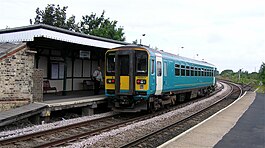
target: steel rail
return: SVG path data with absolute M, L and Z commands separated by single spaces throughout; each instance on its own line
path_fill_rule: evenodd
M 230 84 L 231 88 L 231 90 L 223 97 L 218 101 L 217 101 L 213 104 L 196 112 L 193 113 L 186 118 L 171 124 L 163 128 L 157 130 L 146 135 L 128 143 L 121 146 L 119 147 L 122 148 L 134 147 L 136 146 L 140 143 L 141 143 L 147 139 L 151 139 L 149 138 L 155 135 L 157 135 L 161 132 L 165 130 L 170 129 L 173 127 L 178 125 L 183 122 L 190 120 L 195 117 L 199 114 L 200 114 L 211 108 L 219 103 L 224 99 L 228 97 L 228 96 L 232 94 L 233 90 L 233 88 Z M 239 96 L 241 96 L 242 92 L 242 90 L 238 85 L 234 84 L 233 85 L 237 87 L 241 90 L 241 92 Z
M 68 141 L 73 141 L 74 139 L 78 139 L 82 138 L 87 137 L 90 135 L 93 135 L 102 131 L 104 131 L 112 129 L 116 127 L 119 127 L 127 125 L 127 124 L 139 121 L 148 119 L 176 109 L 181 107 L 184 105 L 182 104 L 179 105 L 174 107 L 168 110 L 155 113 L 156 114 L 142 116 L 133 118 L 128 120 L 107 126 L 103 128 L 98 129 L 83 133 L 72 136 L 70 136 L 66 138 L 53 141 L 47 143 L 41 144 L 35 147 L 40 147 L 57 146 L 62 144 Z M 113 115 L 115 116 L 110 116 L 96 119 L 88 121 L 84 121 L 79 123 L 72 124 L 56 128 L 46 130 L 24 135 L 19 136 L 15 137 L 8 138 L 0 140 L 0 144 L 3 145 L 11 144 L 16 142 L 25 140 L 32 139 L 35 137 L 39 137 L 50 134 L 54 134 L 56 132 L 60 132 L 75 128 L 96 122 L 105 120 L 108 118 L 112 118 L 118 115 Z M 207 96 L 208 97 L 213 95 L 218 92 L 220 92 L 223 88 L 224 86 L 222 85 L 220 89 L 219 89 Z M 200 98 L 202 99 L 206 98 L 205 96 L 204 98 Z

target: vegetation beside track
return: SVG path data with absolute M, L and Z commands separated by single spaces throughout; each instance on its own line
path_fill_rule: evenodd
M 221 74 L 216 78 L 228 80 L 233 82 L 236 83 L 244 85 L 250 85 L 253 89 L 254 90 L 258 88 L 260 88 L 256 91 L 260 93 L 265 93 L 265 73 L 265 63 L 263 63 L 259 71 L 259 73 L 256 72 L 248 73 L 248 71 L 242 71 L 242 69 L 241 68 L 238 72 L 234 72 L 231 70 L 225 70 L 221 72 Z

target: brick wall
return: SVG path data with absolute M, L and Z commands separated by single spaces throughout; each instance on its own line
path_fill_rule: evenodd
M 30 53 L 27 52 L 28 48 L 25 46 L 21 49 L 16 52 L 11 54 L 7 56 L 3 59 L 0 60 L 0 111 L 1 111 L 20 106 L 27 104 L 33 101 L 33 96 L 32 94 L 33 82 L 34 54 Z

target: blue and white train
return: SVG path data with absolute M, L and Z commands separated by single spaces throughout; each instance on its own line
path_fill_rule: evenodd
M 215 66 L 206 62 L 187 58 L 142 46 L 124 46 L 115 48 L 106 52 L 105 83 L 105 93 L 108 98 L 109 105 L 113 110 L 121 112 L 136 112 L 144 110 L 154 111 L 167 105 L 173 105 L 180 102 L 208 94 L 214 90 L 216 82 L 215 76 L 216 68 Z

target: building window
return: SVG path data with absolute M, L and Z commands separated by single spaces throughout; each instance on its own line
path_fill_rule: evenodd
M 60 62 L 56 63 L 51 63 L 51 79 L 63 79 L 64 77 L 64 63 Z

